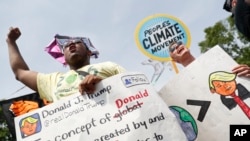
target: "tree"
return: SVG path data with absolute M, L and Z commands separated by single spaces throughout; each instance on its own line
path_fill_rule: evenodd
M 202 53 L 206 52 L 208 50 L 216 45 L 218 45 L 234 59 L 237 63 L 242 64 L 246 64 L 250 66 L 250 44 L 249 40 L 240 33 L 236 28 L 233 18 L 231 16 L 227 18 L 216 23 L 215 24 L 214 26 L 206 28 L 204 31 L 206 35 L 205 36 L 205 40 L 200 42 L 199 44 L 201 52 Z
M 13 139 L 9 131 L 5 120 L 4 119 L 2 108 L 0 105 L 0 141 L 9 141 L 13 140 Z

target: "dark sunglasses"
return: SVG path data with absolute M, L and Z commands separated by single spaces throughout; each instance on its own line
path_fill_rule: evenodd
M 183 44 L 181 41 L 177 41 L 179 42 L 175 43 L 169 47 L 169 50 L 172 54 L 176 49 L 176 48 Z
M 73 44 L 82 43 L 83 43 L 83 40 L 80 38 L 76 38 L 74 39 L 70 39 L 66 40 L 63 44 L 63 50 L 68 47 L 73 43 Z

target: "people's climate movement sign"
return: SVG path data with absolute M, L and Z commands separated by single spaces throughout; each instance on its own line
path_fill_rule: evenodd
M 176 42 L 180 41 L 184 44 L 189 48 L 191 43 L 191 36 L 189 31 L 187 27 L 182 21 L 175 17 L 170 15 L 164 14 L 156 14 L 147 17 L 144 19 L 137 25 L 135 33 L 135 38 L 136 44 L 140 51 L 145 55 L 150 58 L 154 60 L 163 61 L 170 61 L 171 59 L 170 55 L 169 54 L 169 46 L 172 42 Z
M 179 124 L 177 119 L 150 83 L 144 74 L 136 72 L 126 72 L 128 73 L 119 74 L 101 81 L 101 82 L 97 84 L 96 91 L 92 94 L 86 95 L 76 94 L 68 97 L 68 98 L 53 103 L 15 118 L 16 136 L 18 141 L 167 141 L 183 141 L 187 139 Z

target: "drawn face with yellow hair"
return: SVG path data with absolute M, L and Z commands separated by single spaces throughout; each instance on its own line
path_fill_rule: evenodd
M 36 119 L 32 117 L 28 117 L 26 118 L 22 121 L 21 130 L 24 135 L 28 136 L 34 134 L 36 132 L 37 124 L 38 119 Z
M 220 71 L 216 72 L 214 72 L 210 74 L 209 79 L 210 92 L 215 93 L 226 96 L 228 95 L 232 95 L 235 92 L 236 88 L 236 83 L 235 79 L 237 74 L 231 73 Z

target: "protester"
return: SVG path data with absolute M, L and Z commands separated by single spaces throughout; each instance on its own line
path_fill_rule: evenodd
M 184 66 L 185 67 L 187 66 L 195 60 L 195 57 L 191 54 L 190 50 L 186 47 L 185 46 L 182 42 L 178 41 L 180 42 L 174 42 L 169 46 L 169 50 L 170 56 L 173 60 L 174 61 Z M 237 74 L 238 77 L 243 76 L 249 78 L 250 78 L 250 68 L 249 66 L 244 64 L 240 64 L 240 65 L 235 66 L 232 70 L 233 73 Z
M 170 44 L 169 48 L 169 52 L 170 56 L 173 60 L 174 61 L 184 66 L 185 67 L 195 60 L 195 57 L 191 54 L 189 49 L 180 41 L 176 42 L 172 42 L 174 43 Z
M 235 24 L 237 28 L 243 35 L 249 39 L 250 39 L 250 0 L 226 0 L 223 6 L 223 9 L 227 11 L 232 13 L 232 17 L 234 18 L 235 22 Z
M 95 85 L 103 79 L 117 74 L 125 71 L 125 69 L 119 65 L 112 62 L 105 62 L 97 64 L 90 64 L 90 57 L 94 53 L 91 51 L 90 40 L 84 40 L 87 38 L 75 38 L 73 37 L 65 41 L 63 46 L 61 47 L 64 54 L 65 60 L 70 69 L 69 71 L 65 73 L 57 72 L 46 74 L 30 70 L 23 58 L 16 43 L 16 41 L 21 35 L 19 28 L 15 28 L 11 27 L 7 36 L 6 42 L 8 46 L 9 52 L 9 59 L 11 67 L 14 73 L 17 80 L 18 80 L 33 90 L 39 93 L 40 97 L 50 102 L 58 101 L 63 98 L 78 92 L 83 93 L 85 92 L 89 94 L 93 93 L 95 89 Z M 97 53 L 93 55 L 98 55 Z

